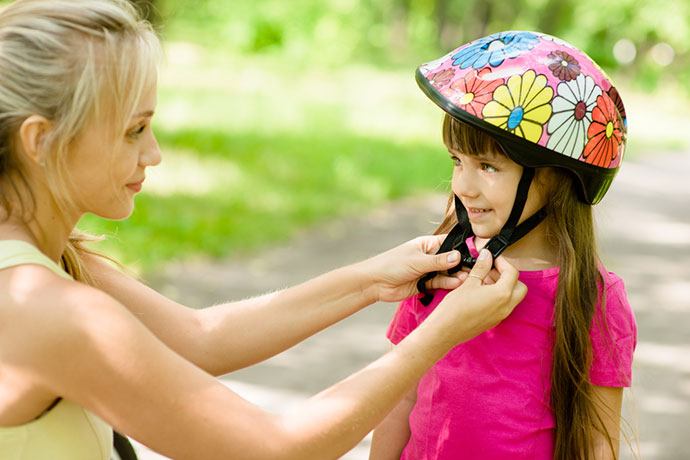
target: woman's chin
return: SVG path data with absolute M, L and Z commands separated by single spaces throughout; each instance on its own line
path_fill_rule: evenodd
M 126 220 L 128 218 L 132 215 L 134 208 L 133 203 L 129 206 L 124 206 L 117 209 L 100 210 L 92 213 L 104 219 L 116 221 Z

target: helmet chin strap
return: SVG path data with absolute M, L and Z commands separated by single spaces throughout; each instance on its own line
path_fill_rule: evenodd
M 529 189 L 535 173 L 534 168 L 524 167 L 522 175 L 517 188 L 515 201 L 509 217 L 500 232 L 489 240 L 485 247 L 489 250 L 494 258 L 499 256 L 508 246 L 516 242 L 540 224 L 547 215 L 544 207 L 518 225 L 519 219 L 524 209 Z M 477 259 L 471 256 L 466 240 L 474 235 L 467 213 L 459 198 L 455 195 L 454 200 L 457 223 L 450 231 L 437 252 L 438 254 L 455 250 L 459 250 L 461 259 L 458 265 L 448 270 L 449 274 L 455 273 L 463 267 L 473 267 Z M 429 272 L 417 281 L 417 288 L 423 296 L 420 300 L 423 305 L 428 305 L 434 297 L 426 288 L 425 283 L 437 275 L 437 272 Z

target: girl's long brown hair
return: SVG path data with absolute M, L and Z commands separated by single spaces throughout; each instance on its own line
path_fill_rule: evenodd
M 600 272 L 594 229 L 592 207 L 577 199 L 575 178 L 568 171 L 552 168 L 553 175 L 549 181 L 546 224 L 548 241 L 556 250 L 556 261 L 560 269 L 555 305 L 555 335 L 551 384 L 551 405 L 556 421 L 554 460 L 588 460 L 592 458 L 591 452 L 595 433 L 601 433 L 608 442 L 611 452 L 615 452 L 612 440 L 595 408 L 593 386 L 589 379 L 589 370 L 592 359 L 592 347 L 589 334 L 597 303 L 604 304 L 604 299 L 598 296 L 604 281 Z M 489 136 L 446 115 L 443 124 L 443 140 L 447 147 L 468 154 L 491 151 L 503 152 L 500 146 Z M 457 223 L 451 192 L 444 219 L 434 233 L 446 233 Z M 594 327 L 606 327 L 598 324 Z

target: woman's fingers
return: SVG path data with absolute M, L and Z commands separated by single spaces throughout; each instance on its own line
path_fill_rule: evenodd
M 436 253 L 445 239 L 448 234 L 440 234 L 436 235 L 432 235 L 420 237 L 422 240 L 422 246 L 425 253 L 429 254 Z
M 455 289 L 461 285 L 463 281 L 456 276 L 442 275 L 438 275 L 426 283 L 427 289 L 440 289 L 451 290 Z
M 470 285 L 483 284 L 484 280 L 492 269 L 493 261 L 490 251 L 482 249 L 479 254 L 477 261 L 468 274 L 464 284 L 470 283 Z
M 494 262 L 494 266 L 500 277 L 496 280 L 497 284 L 500 283 L 504 285 L 511 285 L 515 283 L 518 277 L 519 273 L 517 269 L 512 265 L 503 257 L 498 257 Z
M 416 266 L 417 269 L 424 273 L 437 272 L 443 272 L 452 268 L 458 264 L 460 260 L 460 255 L 459 251 L 455 250 L 442 253 L 436 254 L 446 236 L 448 236 L 444 234 L 421 237 L 417 240 L 421 243 L 422 256 Z
M 495 283 L 497 287 L 504 289 L 510 293 L 510 299 L 508 303 L 513 307 L 519 303 L 525 296 L 527 292 L 527 288 L 523 283 L 518 281 L 519 271 L 509 263 L 502 257 L 499 257 L 494 261 L 494 265 L 500 276 Z

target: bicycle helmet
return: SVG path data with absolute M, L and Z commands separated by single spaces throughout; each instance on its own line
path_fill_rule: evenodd
M 544 208 L 518 225 L 535 168 L 548 166 L 566 169 L 577 177 L 579 200 L 589 204 L 597 204 L 607 191 L 620 166 L 627 138 L 627 121 L 624 105 L 617 90 L 605 72 L 586 54 L 563 40 L 541 33 L 525 31 L 505 31 L 483 37 L 461 46 L 440 58 L 420 66 L 416 72 L 417 83 L 427 96 L 453 118 L 479 129 L 494 138 L 507 156 L 524 168 L 511 215 L 500 233 L 489 241 L 486 247 L 496 256 L 539 224 L 545 216 Z M 456 271 L 463 265 L 471 266 L 474 262 L 463 242 L 472 234 L 465 208 L 456 196 L 455 203 L 458 222 L 438 252 L 461 249 L 462 260 Z M 422 278 L 418 284 L 419 291 L 425 292 L 423 283 L 432 277 L 433 273 Z
M 528 167 L 553 166 L 567 169 L 578 177 L 581 188 L 580 198 L 588 204 L 597 204 L 606 192 L 619 168 L 626 142 L 627 123 L 624 105 L 616 88 L 602 69 L 583 52 L 559 39 L 542 33 L 523 31 L 508 31 L 490 35 L 463 45 L 439 59 L 419 66 L 416 73 L 417 83 L 428 97 L 453 117 L 484 131 L 495 138 L 513 161 Z

